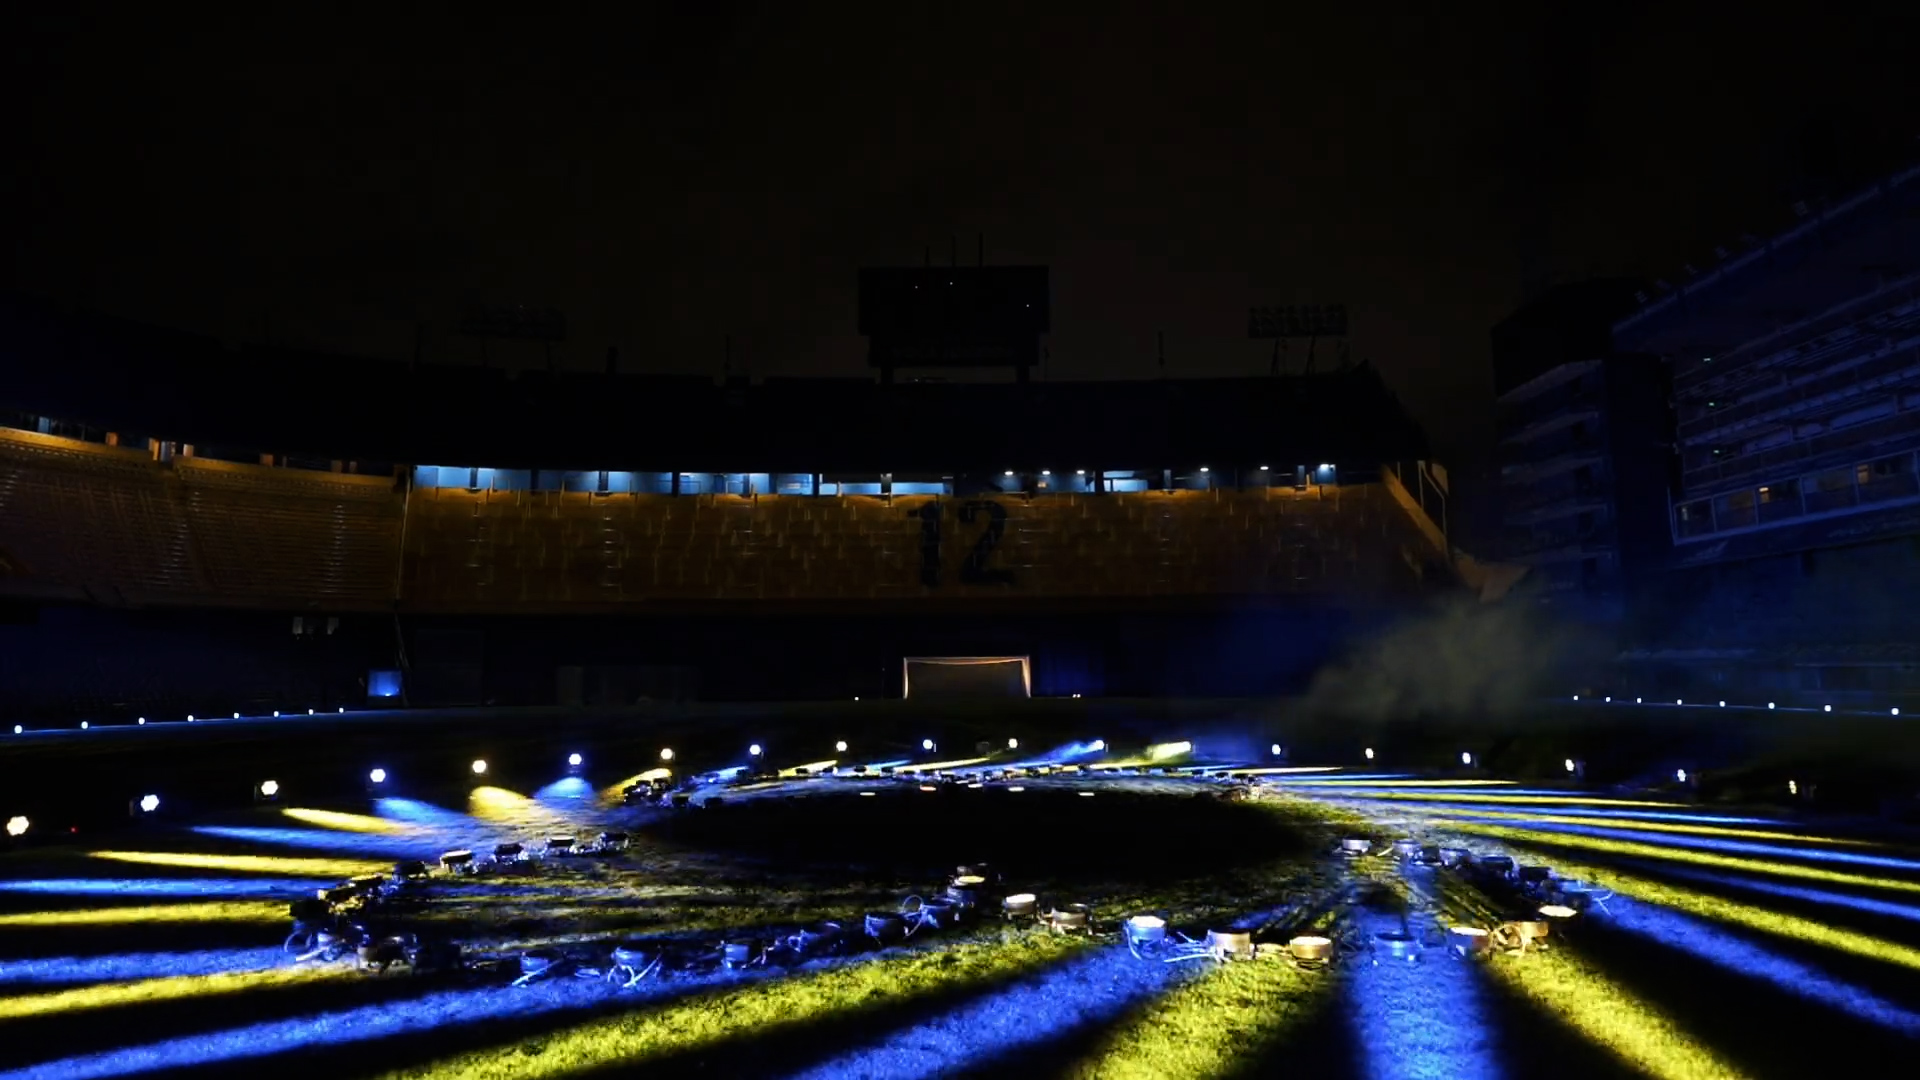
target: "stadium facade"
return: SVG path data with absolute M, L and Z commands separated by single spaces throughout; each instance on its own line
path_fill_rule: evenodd
M 743 699 L 898 695 L 905 656 L 1030 656 L 1033 692 L 1048 695 L 1242 695 L 1295 689 L 1343 643 L 1462 581 L 1444 533 L 1445 474 L 1427 463 L 1421 434 L 1371 368 L 1263 379 L 929 385 L 871 380 L 768 381 L 519 373 L 227 348 L 216 341 L 69 312 L 17 297 L 4 304 L 3 338 L 14 370 L 0 446 L 0 588 L 8 609 L 4 707 L 14 712 L 354 707 L 394 686 L 376 671 L 398 670 L 409 703 L 626 703 L 641 698 Z
M 1660 358 L 1670 372 L 1675 413 L 1673 476 L 1666 509 L 1669 553 L 1658 570 L 1641 578 L 1630 660 L 1637 682 L 1698 693 L 1869 702 L 1920 694 L 1920 409 L 1920 170 L 1909 169 L 1833 205 L 1797 206 L 1798 224 L 1768 240 L 1756 240 L 1678 288 L 1667 287 L 1612 326 L 1612 352 Z

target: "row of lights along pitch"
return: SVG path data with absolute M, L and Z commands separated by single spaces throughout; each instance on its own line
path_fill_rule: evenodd
M 1823 704 L 1820 711 L 1824 713 L 1831 713 L 1835 710 L 1831 704 Z M 1901 708 L 1892 706 L 1889 710 L 1889 715 L 1896 716 L 1901 715 Z M 1787 711 L 1811 711 L 1811 707 L 1797 707 L 1789 706 Z M 1602 697 L 1602 703 L 1614 703 L 1615 699 L 1611 695 Z M 1778 703 L 1769 701 L 1764 708 L 1775 711 Z M 1637 705 L 1646 704 L 1643 697 L 1635 697 L 1632 702 Z M 1683 699 L 1675 699 L 1672 705 L 1684 707 L 1686 703 Z M 1576 702 L 1583 702 L 1583 695 L 1574 694 L 1571 699 Z M 1718 699 L 1716 707 L 1728 707 L 1727 701 Z M 1864 715 L 1867 710 L 1846 710 Z M 1736 706 L 1736 708 L 1752 708 L 1756 706 Z M 1708 707 L 1701 703 L 1693 707 Z M 1655 702 L 1654 705 L 1663 705 L 1665 702 Z
M 1038 474 L 1043 477 L 1051 477 L 1051 469 L 1042 469 Z M 1329 471 L 1334 467 L 1330 464 L 1320 464 L 1319 471 Z M 1210 466 L 1201 465 L 1198 470 L 1202 474 L 1210 473 Z M 1009 477 L 1015 476 L 1015 470 L 1004 470 L 1004 476 Z M 1076 476 L 1086 476 L 1086 469 L 1076 469 Z M 1266 465 L 1259 465 L 1258 470 L 1263 472 L 1270 471 L 1270 467 Z
M 14 837 L 24 835 L 30 827 L 29 818 L 17 816 L 7 820 L 5 827 L 8 835 Z M 147 794 L 137 800 L 136 804 L 141 813 L 152 814 L 159 810 L 160 800 L 156 794 Z M 272 799 L 280 793 L 280 786 L 277 780 L 268 779 L 260 783 L 256 790 L 261 797 Z M 390 776 L 385 768 L 376 767 L 369 771 L 367 778 L 370 785 L 384 785 Z M 484 776 L 490 768 L 486 759 L 475 759 L 469 767 L 475 776 Z M 570 768 L 580 768 L 584 762 L 583 755 L 576 752 L 568 756 L 567 763 Z M 764 755 L 764 746 L 755 742 L 749 746 L 748 754 L 756 759 Z M 670 748 L 662 748 L 659 754 L 660 760 L 671 763 L 676 753 Z M 938 748 L 933 739 L 923 739 L 921 746 L 923 751 L 932 752 Z M 835 752 L 844 753 L 848 748 L 848 742 L 841 740 L 835 743 Z M 1007 743 L 1008 750 L 1019 749 L 1018 738 L 1008 738 Z M 1096 748 L 1104 749 L 1104 742 L 1096 741 Z
M 12 729 L 14 735 L 21 735 L 28 733 L 24 725 L 16 723 Z M 148 722 L 147 717 L 141 716 L 136 719 L 136 726 L 145 726 Z M 90 730 L 90 721 L 82 721 L 79 725 L 79 730 Z M 190 723 L 198 722 L 200 718 L 192 714 L 188 714 L 185 719 Z M 273 718 L 282 718 L 283 712 L 276 710 L 271 713 Z M 232 719 L 239 720 L 244 718 L 240 712 L 233 712 Z M 306 712 L 307 717 L 317 715 L 315 709 L 309 708 Z M 336 710 L 339 715 L 347 713 L 346 707 L 341 707 Z

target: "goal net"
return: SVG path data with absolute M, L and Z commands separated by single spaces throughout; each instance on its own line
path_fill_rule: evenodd
M 943 658 L 906 658 L 903 666 L 904 676 L 903 697 L 924 699 L 1025 698 L 1031 695 L 1030 668 L 1028 657 L 947 657 Z

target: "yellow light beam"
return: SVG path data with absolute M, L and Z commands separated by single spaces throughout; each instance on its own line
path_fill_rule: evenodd
M 1832 926 L 1828 924 L 1604 868 L 1556 858 L 1558 867 L 1576 876 L 1604 884 L 1615 892 L 1715 921 L 1743 926 L 1759 932 L 1811 943 L 1861 957 L 1920 970 L 1920 949 Z
M 1473 817 L 1595 827 L 1607 829 L 1814 843 L 1862 847 L 1885 846 L 1871 841 L 1809 835 L 1779 831 L 1635 820 L 1488 811 L 1471 811 Z M 1435 819 L 1447 819 L 1446 813 L 1435 813 Z
M 404 824 L 378 817 L 308 808 L 284 808 L 281 813 L 286 817 L 331 830 L 375 834 L 398 834 L 414 831 Z
M 88 857 L 113 861 L 183 868 L 222 870 L 237 873 L 279 874 L 306 877 L 328 877 L 345 878 L 388 870 L 392 864 L 372 861 L 166 852 L 94 851 Z
M 563 815 L 525 795 L 495 786 L 479 786 L 469 793 L 468 813 L 479 820 L 549 831 L 565 832 L 575 829 L 576 825 Z
M 1153 1077 L 1186 1080 L 1231 1075 L 1245 1066 L 1247 1058 L 1325 1005 L 1330 979 L 1310 977 L 1284 962 L 1222 964 L 1173 990 L 1150 1009 L 1112 1033 L 1098 1050 L 1067 1073 L 1078 1080 L 1146 1080 Z
M 228 901 L 203 903 L 140 905 L 127 907 L 0 914 L 0 926 L 67 926 L 189 922 L 285 922 L 288 917 L 288 904 L 278 901 Z
M 993 757 L 989 756 L 909 765 L 897 767 L 895 771 L 934 771 L 958 768 L 981 764 L 993 761 Z
M 1686 849 L 1568 834 L 1451 822 L 1447 827 L 1461 832 L 1541 846 L 1569 847 L 1637 858 L 1688 863 L 1739 872 L 1802 879 L 1852 887 L 1920 892 L 1920 882 L 1908 881 L 1832 871 L 1790 863 L 1733 857 Z
M 1483 779 L 1452 781 L 1434 780 L 1344 780 L 1337 778 L 1318 778 L 1296 781 L 1289 781 L 1287 786 L 1327 786 L 1369 788 L 1479 788 L 1513 786 L 1516 781 Z
M 388 1074 L 392 1080 L 501 1080 L 541 1078 L 583 1072 L 617 1063 L 631 1067 L 651 1057 L 700 1049 L 752 1031 L 757 1038 L 806 1024 L 824 1014 L 895 1005 L 937 990 L 1024 973 L 1053 962 L 1085 943 L 1062 936 L 1027 934 L 990 942 L 957 944 L 942 949 L 915 951 L 890 959 L 836 966 L 814 975 L 794 977 L 699 997 L 649 1011 L 630 1013 L 583 1024 L 542 1037 L 544 1052 L 531 1056 L 518 1044 L 495 1047 Z
M 1639 1070 L 1660 1080 L 1713 1080 L 1740 1077 L 1741 1073 L 1690 1038 L 1679 1025 L 1622 987 L 1599 975 L 1568 950 L 1533 951 L 1523 956 L 1495 957 L 1488 965 L 1494 976 L 1552 1015 Z
M 256 971 L 156 978 L 122 983 L 110 983 L 45 993 L 0 998 L 0 1019 L 16 1019 L 96 1008 L 152 1003 L 255 990 L 261 988 L 339 978 L 356 974 L 352 967 L 282 967 Z
M 1352 799 L 1445 802 L 1481 802 L 1512 805 L 1575 806 L 1586 805 L 1612 807 L 1688 809 L 1685 804 L 1670 802 L 1623 800 L 1595 797 L 1569 797 L 1510 795 L 1495 793 L 1457 796 L 1428 792 L 1405 792 L 1383 791 L 1352 794 Z M 1338 796 L 1314 795 L 1319 798 Z
M 837 766 L 837 759 L 830 759 L 821 761 L 806 763 L 779 770 L 777 775 L 784 778 L 791 778 L 806 774 L 812 774 L 829 770 Z

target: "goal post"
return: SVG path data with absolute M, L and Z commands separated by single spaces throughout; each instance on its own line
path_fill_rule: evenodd
M 907 657 L 903 663 L 903 698 L 941 699 L 986 698 L 1026 698 L 1031 696 L 1030 659 L 1025 656 L 987 656 L 983 657 Z

